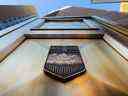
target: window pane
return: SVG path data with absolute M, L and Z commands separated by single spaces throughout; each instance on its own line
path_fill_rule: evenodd
M 51 22 L 53 21 L 45 23 L 43 26 L 39 27 L 41 28 L 46 28 L 51 29 L 49 28 L 54 29 L 69 29 L 67 28 L 75 29 L 84 28 L 88 28 L 88 25 L 86 23 L 82 22 Z

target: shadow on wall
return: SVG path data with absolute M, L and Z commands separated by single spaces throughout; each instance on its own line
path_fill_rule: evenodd
M 71 81 L 66 83 L 62 83 L 50 78 L 43 74 L 41 74 L 36 78 L 35 79 L 24 84 L 18 87 L 13 90 L 13 89 L 8 92 L 3 95 L 5 96 L 76 96 L 74 95 L 81 96 L 86 96 L 84 95 L 91 96 L 128 96 L 128 94 L 127 94 L 104 83 L 98 80 L 91 76 L 87 73 Z

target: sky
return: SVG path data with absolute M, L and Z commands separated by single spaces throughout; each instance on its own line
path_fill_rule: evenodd
M 39 16 L 41 17 L 48 13 L 48 12 L 61 8 L 65 6 L 75 6 L 88 8 L 103 9 L 108 10 L 119 11 L 120 8 L 118 7 L 120 6 L 119 3 L 107 4 L 93 4 L 92 5 L 91 0 L 0 0 L 0 5 L 31 5 L 35 6 L 35 7 L 37 11 Z

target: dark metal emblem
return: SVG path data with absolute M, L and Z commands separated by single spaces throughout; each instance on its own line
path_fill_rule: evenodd
M 46 62 L 44 68 L 44 72 L 49 76 L 52 78 L 56 79 L 57 80 L 61 80 L 59 81 L 65 82 L 74 78 L 77 76 L 78 76 L 86 71 L 83 60 L 82 61 L 81 55 L 79 51 L 79 50 L 78 46 L 51 46 L 48 56 L 46 60 Z

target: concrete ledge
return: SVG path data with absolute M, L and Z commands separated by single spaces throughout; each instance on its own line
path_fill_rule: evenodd
M 7 46 L 5 48 L 1 49 L 0 50 L 0 62 L 4 59 L 14 50 L 26 39 L 24 38 L 26 37 L 22 36 L 18 38 L 14 38 L 17 40 L 14 40 L 14 42 L 7 43 Z
M 102 25 L 100 26 L 103 26 L 105 33 L 104 37 L 102 38 L 112 47 L 121 55 L 126 59 L 128 60 L 128 30 L 125 28 L 117 25 L 115 22 L 109 21 L 103 18 L 101 18 L 97 16 L 91 16 L 100 24 Z
M 102 38 L 104 34 L 100 32 L 96 31 L 84 30 L 52 30 L 54 31 L 50 30 L 52 31 L 48 30 L 50 31 L 36 31 L 26 34 L 24 34 L 25 37 L 30 39 L 34 38 L 39 39 L 43 38 L 41 39 L 102 39 Z
M 112 37 L 110 35 L 106 34 L 105 34 L 103 38 L 108 44 L 112 47 L 121 55 L 126 59 L 128 60 L 128 48 L 122 44 Z
M 30 32 L 30 28 L 31 28 L 38 25 L 39 24 L 43 22 L 39 20 L 41 19 L 38 19 L 34 21 L 29 23 L 29 24 L 26 25 L 21 27 L 16 30 L 12 32 L 7 34 L 7 35 L 1 37 L 0 40 L 0 62 L 7 56 L 15 49 L 19 46 L 18 45 L 22 43 L 25 39 L 24 35 L 25 33 L 29 33 Z

